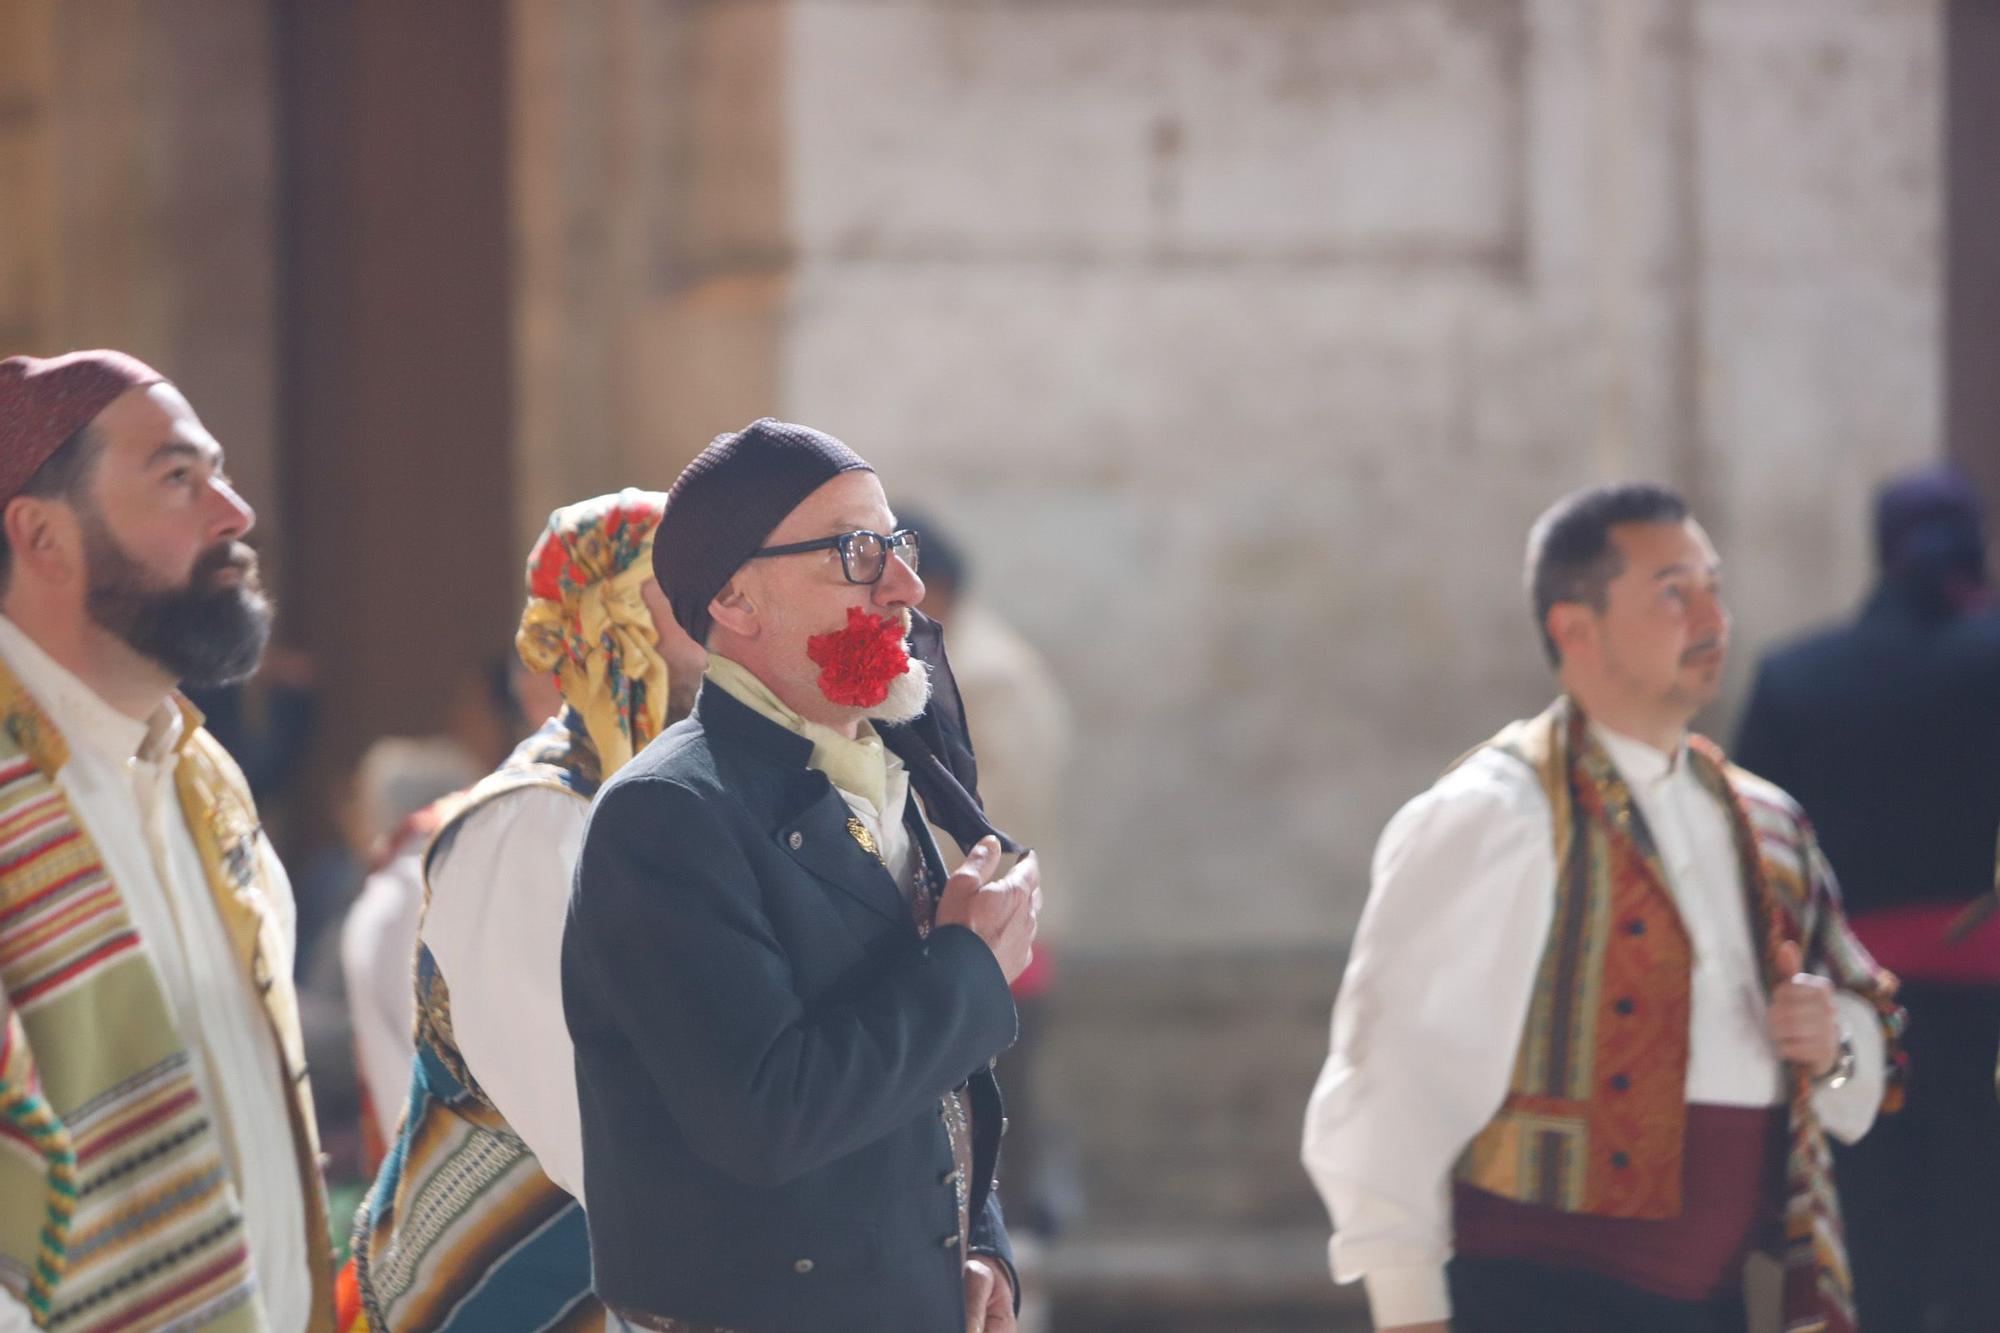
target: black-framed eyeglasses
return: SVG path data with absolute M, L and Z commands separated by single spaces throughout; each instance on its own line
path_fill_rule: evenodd
M 868 530 L 854 530 L 826 538 L 762 548 L 752 553 L 752 558 L 800 554 L 835 548 L 840 554 L 844 577 L 851 584 L 870 585 L 878 582 L 885 572 L 888 558 L 892 552 L 915 574 L 920 564 L 920 540 L 917 531 L 900 529 L 888 536 Z

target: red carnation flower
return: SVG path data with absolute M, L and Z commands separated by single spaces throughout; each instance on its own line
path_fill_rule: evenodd
M 860 607 L 849 607 L 845 629 L 809 638 L 806 650 L 811 661 L 822 668 L 817 684 L 831 702 L 851 707 L 872 708 L 883 702 L 893 681 L 907 671 L 909 664 L 902 625 L 897 618 L 866 614 Z

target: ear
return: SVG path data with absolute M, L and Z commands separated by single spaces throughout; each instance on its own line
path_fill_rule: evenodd
M 1560 653 L 1564 664 L 1574 661 L 1595 642 L 1596 616 L 1588 606 L 1575 602 L 1560 602 L 1551 607 L 1547 614 L 1546 626 Z
M 740 570 L 710 602 L 708 610 L 714 623 L 739 638 L 756 639 L 760 626 L 759 614 L 748 596 Z
M 12 567 L 17 574 L 24 570 L 39 581 L 60 583 L 74 574 L 79 566 L 76 516 L 61 501 L 45 497 L 17 496 L 0 513 L 0 529 L 4 529 Z

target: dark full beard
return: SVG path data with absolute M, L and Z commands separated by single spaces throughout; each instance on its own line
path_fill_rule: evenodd
M 269 638 L 273 612 L 259 582 L 254 553 L 237 541 L 224 541 L 199 558 L 184 585 L 163 588 L 117 541 L 96 515 L 85 515 L 84 526 L 89 582 L 86 604 L 91 620 L 187 686 L 209 688 L 236 683 L 256 671 Z M 231 567 L 242 573 L 234 585 L 217 583 L 218 575 Z

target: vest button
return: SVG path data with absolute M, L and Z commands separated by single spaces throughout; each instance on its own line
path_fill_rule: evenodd
M 958 1246 L 960 1242 L 960 1236 L 956 1232 L 940 1237 L 940 1248 L 954 1248 Z
M 802 846 L 804 839 L 802 833 L 795 831 L 788 836 L 787 843 L 788 847 L 794 851 L 799 850 Z
M 1629 1167 L 1630 1161 L 1629 1155 L 1621 1150 L 1611 1154 L 1611 1162 L 1615 1169 L 1623 1170 Z
M 1630 1078 L 1626 1075 L 1621 1073 L 1612 1077 L 1609 1082 L 1612 1090 L 1623 1093 L 1630 1088 Z
M 814 1270 L 815 1264 L 811 1258 L 800 1258 L 794 1261 L 793 1268 L 794 1272 L 800 1275 L 805 1275 L 810 1273 Z
M 954 1169 L 941 1174 L 938 1181 L 939 1186 L 951 1187 L 957 1185 L 960 1179 L 959 1171 Z
M 1636 1010 L 1636 1002 L 1630 997 L 1622 997 L 1615 1002 L 1614 1008 L 1617 1014 L 1624 1016 L 1631 1016 Z
M 1632 936 L 1643 936 L 1646 932 L 1646 924 L 1642 919 L 1633 918 L 1626 923 L 1626 932 Z

